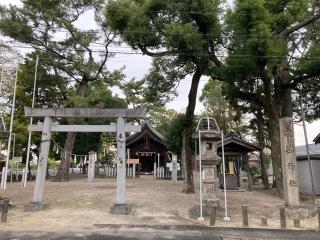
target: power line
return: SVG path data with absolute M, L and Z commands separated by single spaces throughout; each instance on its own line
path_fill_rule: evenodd
M 202 33 L 198 32 L 197 34 L 188 33 L 176 32 L 167 32 L 163 34 L 163 36 L 168 35 L 178 35 L 199 36 L 207 36 L 220 37 L 228 39 L 238 38 L 251 37 L 265 39 L 269 39 L 283 41 L 279 39 L 272 35 L 252 34 L 229 34 L 221 32 L 222 33 Z M 155 33 L 151 31 L 131 31 L 126 30 L 123 32 L 127 33 L 140 34 L 146 35 L 144 34 L 150 34 L 155 35 Z M 97 30 L 83 30 L 77 29 L 77 30 L 82 32 L 83 33 L 100 33 L 102 34 L 105 33 L 101 30 L 95 29 Z M 316 37 L 320 35 L 316 33 L 310 34 L 309 35 L 306 31 L 305 34 L 308 34 L 308 37 Z M 62 33 L 70 33 L 70 31 L 62 29 L 61 29 L 57 32 Z M 10 29 L 13 27 L 0 26 L 0 29 Z M 121 34 L 121 32 L 115 32 L 115 34 Z M 97 44 L 102 44 L 104 43 L 94 42 Z M 304 34 L 305 33 L 299 32 L 300 34 Z M 309 39 L 306 37 L 302 39 Z
M 215 55 L 217 57 L 223 58 L 227 57 L 232 58 L 258 58 L 262 59 L 266 58 L 267 59 L 282 59 L 287 57 L 288 56 L 283 56 L 269 55 L 271 56 L 265 55 L 235 55 L 237 54 L 231 55 L 225 55 L 221 54 L 219 55 Z M 194 52 L 177 52 L 173 51 L 172 53 L 168 52 L 167 56 L 185 55 L 196 56 L 213 56 L 213 54 L 208 53 Z M 108 54 L 113 54 L 134 55 L 147 55 L 141 52 L 135 52 L 131 51 L 129 52 L 121 51 L 108 51 Z M 9 45 L 10 47 L 15 48 L 34 49 L 32 46 L 14 45 Z M 319 57 L 300 57 L 299 59 L 311 60 L 316 59 L 320 59 L 320 55 Z M 96 53 L 105 53 L 107 52 L 99 49 L 92 49 L 91 52 Z M 83 49 L 80 49 L 76 50 L 72 50 L 75 52 L 87 52 L 87 50 Z M 160 53 L 158 52 L 154 52 L 154 54 Z

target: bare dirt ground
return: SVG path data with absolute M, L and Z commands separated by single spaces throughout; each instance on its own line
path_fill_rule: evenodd
M 174 186 L 169 180 L 153 180 L 151 176 L 143 176 L 138 179 L 128 179 L 126 186 L 126 199 L 132 210 L 131 215 L 110 215 L 110 208 L 115 203 L 116 189 L 116 179 L 97 178 L 95 183 L 87 183 L 86 178 L 76 177 L 69 182 L 62 183 L 46 181 L 44 201 L 49 205 L 47 209 L 36 212 L 24 212 L 23 207 L 31 201 L 33 192 L 34 182 L 28 182 L 27 188 L 21 189 L 21 183 L 8 183 L 6 192 L 0 192 L 0 197 L 9 197 L 14 206 L 9 211 L 8 224 L 0 224 L 0 229 L 11 231 L 53 231 L 57 232 L 74 231 L 89 231 L 105 225 L 121 224 L 126 225 L 194 225 L 198 224 L 209 225 L 208 219 L 200 223 L 189 216 L 189 209 L 194 205 L 194 194 L 181 194 L 182 182 Z M 260 227 L 260 216 L 267 206 L 279 205 L 283 204 L 283 200 L 273 195 L 271 191 L 260 191 L 251 192 L 243 191 L 227 193 L 228 199 L 228 210 L 232 220 L 226 223 L 220 218 L 216 221 L 216 226 L 235 227 L 241 227 L 241 205 L 248 205 L 249 211 L 249 221 L 250 227 Z M 301 229 L 317 229 L 318 225 L 317 217 L 301 220 Z M 268 228 L 279 228 L 280 224 L 278 219 L 268 219 Z M 218 196 L 221 200 L 221 207 L 223 207 L 223 192 L 218 192 Z M 292 229 L 293 222 L 288 221 L 287 226 Z

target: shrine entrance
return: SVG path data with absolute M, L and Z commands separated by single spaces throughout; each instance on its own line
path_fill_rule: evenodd
M 167 147 L 164 142 L 164 137 L 158 132 L 154 129 L 148 121 L 144 121 L 141 125 L 141 132 L 137 132 L 127 138 L 126 143 L 127 150 L 130 154 L 130 158 L 134 158 L 139 159 L 138 174 L 151 174 L 154 170 L 154 166 L 156 163 L 157 168 L 165 168 L 167 163 L 171 162 Z
M 112 207 L 111 212 L 117 214 L 128 214 L 129 209 L 125 199 L 126 166 L 126 132 L 138 132 L 142 130 L 140 125 L 125 124 L 125 118 L 144 118 L 146 114 L 146 109 L 108 109 L 86 108 L 72 108 L 50 109 L 41 109 L 25 107 L 25 117 L 44 117 L 44 122 L 39 124 L 29 126 L 28 131 L 40 131 L 42 132 L 40 153 L 32 202 L 25 207 L 26 210 L 39 210 L 44 208 L 43 199 L 48 160 L 48 156 L 50 147 L 51 136 L 51 132 L 117 132 L 117 157 L 116 161 L 117 169 L 117 192 L 115 205 Z M 93 118 L 117 118 L 117 123 L 109 125 L 60 125 L 57 123 L 53 122 L 53 118 L 64 118 L 62 117 Z

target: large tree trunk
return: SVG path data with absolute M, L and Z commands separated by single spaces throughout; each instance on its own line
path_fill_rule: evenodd
M 272 160 L 273 172 L 275 178 L 275 182 L 276 186 L 279 196 L 283 197 L 283 179 L 282 172 L 281 151 L 279 122 L 279 118 L 277 117 L 273 117 L 275 118 L 268 120 L 270 121 L 269 126 L 270 131 L 271 149 L 271 156 Z
M 69 174 L 70 158 L 72 158 L 72 152 L 74 147 L 74 143 L 76 138 L 76 132 L 68 132 L 67 135 L 64 146 L 65 151 L 61 151 L 61 160 L 57 174 L 55 178 L 55 181 L 59 181 L 61 182 L 65 181 L 69 181 Z M 79 96 L 83 97 L 85 93 L 85 90 L 87 85 L 87 81 L 82 81 L 80 84 L 78 94 L 79 92 Z
M 76 136 L 76 132 L 68 132 L 67 135 L 66 140 L 64 146 L 64 150 L 66 151 L 61 151 L 60 158 L 61 156 L 61 161 L 59 167 L 55 180 L 58 181 L 62 182 L 65 181 L 69 181 L 69 170 L 70 160 L 73 149 Z
M 183 163 L 185 163 L 185 170 L 186 168 L 183 190 L 183 192 L 188 193 L 193 193 L 194 191 L 193 179 L 192 168 L 191 142 L 192 127 L 193 123 L 195 106 L 196 105 L 197 93 L 199 83 L 202 73 L 201 67 L 197 67 L 192 79 L 192 82 L 188 97 L 189 101 L 188 100 L 188 105 L 186 110 L 184 126 L 182 133 L 182 155 L 181 153 Z
M 264 122 L 262 111 L 263 110 L 259 109 L 257 111 L 257 136 L 259 145 L 264 149 L 265 145 L 265 140 L 263 128 Z M 263 149 L 260 153 L 260 159 L 262 175 L 262 181 L 265 189 L 268 190 L 269 188 L 269 183 L 267 174 L 266 170 L 267 170 L 264 154 L 264 153 Z

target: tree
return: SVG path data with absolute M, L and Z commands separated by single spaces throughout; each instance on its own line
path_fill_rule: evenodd
M 217 60 L 216 52 L 220 45 L 220 39 L 221 29 L 219 15 L 221 11 L 220 6 L 222 1 L 218 0 L 203 0 L 199 1 L 187 0 L 178 0 L 162 1 L 156 0 L 146 1 L 110 0 L 106 9 L 107 26 L 108 24 L 115 32 L 120 34 L 122 39 L 134 49 L 139 49 L 142 53 L 152 57 L 157 57 L 168 64 L 160 66 L 171 70 L 163 72 L 168 73 L 173 72 L 180 73 L 171 86 L 177 84 L 186 74 L 192 74 L 192 80 L 188 97 L 188 104 L 183 122 L 182 139 L 182 160 L 186 168 L 186 175 L 184 187 L 184 192 L 190 193 L 194 191 L 193 186 L 191 155 L 191 137 L 198 87 L 201 77 L 208 74 L 208 69 L 220 64 Z
M 214 80 L 210 80 L 204 87 L 199 100 L 203 102 L 205 109 L 202 115 L 209 116 L 215 118 L 217 122 L 219 127 L 227 134 L 235 135 L 239 137 L 243 137 L 249 133 L 248 125 L 249 121 L 245 115 L 247 114 L 239 108 L 237 109 L 238 105 L 231 105 L 228 101 L 223 94 L 223 85 L 227 85 L 225 83 L 220 81 Z
M 100 12 L 104 5 L 104 1 L 100 0 L 77 1 L 71 0 L 62 1 L 54 0 L 50 1 L 44 0 L 37 1 L 27 0 L 23 0 L 23 7 L 11 6 L 8 8 L 0 6 L 0 30 L 3 34 L 23 43 L 28 44 L 38 51 L 39 58 L 46 59 L 46 64 L 56 76 L 62 76 L 71 81 L 77 82 L 77 91 L 79 96 L 84 96 L 88 83 L 92 81 L 101 80 L 108 81 L 109 72 L 105 68 L 106 62 L 110 54 L 108 50 L 109 45 L 114 41 L 114 37 L 110 32 L 108 28 L 103 25 L 103 17 Z M 77 27 L 77 22 L 79 18 L 90 11 L 94 11 L 96 23 L 99 27 L 98 31 L 94 29 L 90 30 L 82 30 Z M 67 171 L 69 164 L 70 154 L 60 156 L 62 160 L 57 176 L 57 180 L 62 181 L 68 180 L 69 171 Z M 76 133 L 68 133 L 65 141 L 64 148 L 69 154 L 73 149 Z M 64 34 L 63 40 L 56 40 L 57 33 Z M 101 47 L 98 51 L 99 55 L 97 54 L 95 45 L 98 40 Z
M 320 17 L 318 1 L 301 0 L 297 1 L 282 1 L 272 0 L 266 1 L 244 0 L 237 0 L 234 9 L 229 11 L 226 30 L 231 33 L 227 41 L 229 53 L 224 65 L 223 74 L 228 83 L 229 96 L 234 99 L 242 99 L 262 106 L 269 121 L 268 125 L 271 143 L 272 161 L 278 190 L 281 195 L 283 191 L 281 164 L 279 125 L 279 119 L 285 117 L 293 118 L 293 111 L 292 90 L 302 83 L 302 89 L 307 80 L 319 76 L 319 70 L 313 67 L 317 60 L 308 57 L 316 53 L 319 45 L 317 40 L 319 37 L 316 23 Z

